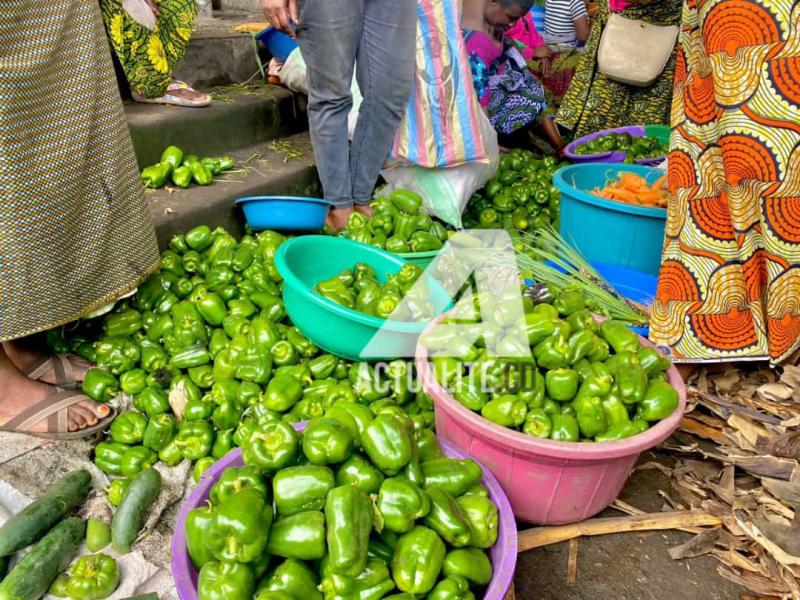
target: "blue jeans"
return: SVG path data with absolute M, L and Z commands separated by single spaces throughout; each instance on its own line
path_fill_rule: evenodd
M 395 133 L 410 97 L 415 61 L 416 27 L 416 0 L 299 0 L 301 26 L 297 32 L 300 49 L 307 67 L 309 98 L 308 110 L 311 138 L 325 198 L 333 202 L 337 208 L 369 203 L 382 166 L 389 153 Z M 354 68 L 363 99 L 351 148 L 348 147 L 348 114 L 352 106 L 350 89 Z

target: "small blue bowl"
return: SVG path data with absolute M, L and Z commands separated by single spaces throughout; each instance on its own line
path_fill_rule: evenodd
M 256 196 L 237 199 L 236 204 L 241 206 L 248 225 L 255 230 L 262 230 L 266 229 L 296 231 L 318 231 L 322 229 L 329 209 L 333 203 L 322 199 L 306 197 L 274 196 Z

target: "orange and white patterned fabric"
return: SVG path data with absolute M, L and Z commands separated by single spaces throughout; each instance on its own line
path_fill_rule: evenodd
M 781 0 L 687 0 L 684 9 L 674 88 L 669 183 L 673 197 L 669 205 L 663 261 L 651 317 L 650 336 L 655 343 L 671 348 L 675 359 L 690 362 L 766 358 L 777 364 L 800 345 L 800 2 Z

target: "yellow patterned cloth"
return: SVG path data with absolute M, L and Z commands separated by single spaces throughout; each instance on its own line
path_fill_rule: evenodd
M 174 67 L 184 56 L 186 47 L 193 31 L 197 10 L 196 0 L 155 0 L 159 13 L 152 31 L 132 18 L 123 8 L 120 0 L 100 0 L 101 11 L 111 45 L 124 71 L 131 90 L 148 98 L 157 98 L 164 95 L 173 79 L 172 74 Z
M 669 204 L 663 261 L 651 319 L 650 336 L 655 343 L 671 348 L 675 357 L 690 362 L 764 358 L 778 363 L 800 346 L 800 2 L 781 0 L 686 0 L 676 68 L 672 113 L 672 150 L 669 157 L 669 184 L 674 197 Z
M 124 113 L 117 92 L 109 50 L 97 3 L 85 0 L 62 0 L 44 5 L 36 0 L 3 0 L 0 12 L 0 252 L 0 341 L 18 338 L 70 322 L 128 292 L 158 266 L 159 258 L 154 228 L 146 205 Z

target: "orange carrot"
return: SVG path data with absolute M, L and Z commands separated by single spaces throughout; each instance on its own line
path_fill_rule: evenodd
M 660 177 L 655 181 L 651 187 L 654 190 L 660 190 L 667 187 L 667 179 L 668 177 L 666 173 Z

